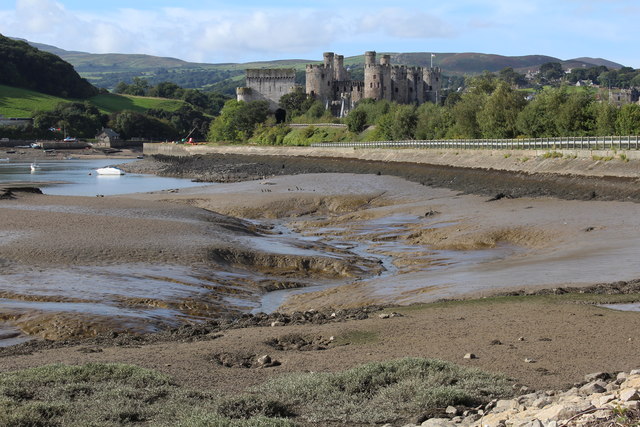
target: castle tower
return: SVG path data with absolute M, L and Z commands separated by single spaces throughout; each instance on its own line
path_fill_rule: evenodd
M 440 98 L 441 94 L 441 70 L 437 66 L 432 68 L 424 68 L 423 75 L 425 96 L 425 100 L 430 102 L 439 103 Z
M 306 93 L 319 100 L 326 105 L 332 100 L 333 92 L 333 84 L 335 80 L 335 72 L 334 68 L 335 56 L 333 52 L 326 52 L 323 54 L 324 60 L 322 65 L 318 65 L 310 64 L 306 66 Z
M 365 53 L 365 57 L 364 80 L 365 84 L 364 91 L 364 98 L 370 98 L 375 100 L 379 100 L 383 99 L 382 71 L 382 66 L 375 64 L 376 52 L 370 51 Z
M 424 101 L 424 84 L 422 68 L 411 67 L 407 72 L 407 97 L 408 103 L 413 103 L 422 104 Z
M 345 81 L 349 80 L 348 74 L 344 66 L 344 55 L 334 55 L 334 79 L 337 81 Z

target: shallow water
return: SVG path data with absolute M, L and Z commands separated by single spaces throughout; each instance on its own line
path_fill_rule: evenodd
M 615 310 L 623 311 L 627 311 L 640 312 L 640 303 L 625 303 L 621 304 L 606 304 L 600 305 L 598 306 L 602 307 Z
M 113 159 L 79 160 L 46 160 L 37 162 L 40 167 L 37 171 L 31 172 L 30 166 L 32 162 L 0 162 L 0 185 L 12 182 L 22 182 L 31 183 L 41 188 L 44 194 L 55 195 L 89 196 L 104 195 L 113 195 L 156 191 L 177 188 L 182 188 L 208 185 L 204 183 L 197 183 L 184 179 L 160 177 L 154 175 L 136 174 L 127 174 L 119 176 L 101 176 L 96 173 L 95 169 L 116 164 L 122 164 L 134 161 L 136 159 Z

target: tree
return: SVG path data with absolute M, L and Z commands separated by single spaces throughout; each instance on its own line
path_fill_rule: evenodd
M 518 135 L 517 126 L 517 119 L 520 112 L 525 106 L 526 102 L 522 93 L 515 91 L 505 82 L 499 84 L 497 88 L 487 99 L 483 107 L 477 114 L 478 123 L 483 137 L 488 138 L 513 138 Z
M 595 116 L 595 135 L 602 136 L 612 135 L 616 134 L 616 122 L 618 114 L 618 108 L 606 102 L 602 102 L 598 103 L 594 102 L 591 106 L 593 118 Z
M 269 115 L 268 101 L 254 101 L 248 102 L 232 100 L 226 102 L 219 116 L 211 123 L 208 135 L 208 139 L 212 141 L 243 142 L 250 138 L 257 124 L 264 122 Z
M 433 103 L 424 103 L 417 109 L 418 119 L 416 127 L 416 138 L 429 140 L 434 139 L 444 139 L 453 125 L 453 119 L 451 115 L 450 108 L 437 105 Z
M 33 116 L 35 129 L 42 131 L 52 128 L 57 128 L 64 129 L 67 135 L 86 138 L 93 138 L 106 123 L 107 119 L 95 106 L 87 102 L 82 103 L 78 102 L 68 103 L 64 102 L 57 105 L 52 111 L 42 112 L 36 112 Z
M 352 110 L 348 115 L 345 120 L 349 131 L 354 133 L 358 133 L 362 132 L 365 128 L 367 123 L 367 115 L 365 111 L 361 110 Z
M 108 126 L 120 134 L 123 139 L 128 139 L 136 137 L 162 140 L 171 139 L 175 139 L 178 135 L 176 131 L 166 122 L 156 118 L 137 112 L 127 110 L 110 115 Z
M 525 75 L 516 72 L 510 67 L 506 67 L 499 72 L 498 75 L 499 78 L 509 84 L 516 87 L 525 85 L 526 83 Z
M 541 65 L 539 70 L 541 79 L 546 82 L 560 79 L 564 76 L 564 72 L 560 63 L 556 62 L 549 62 Z
M 618 135 L 640 135 L 640 105 L 634 104 L 627 104 L 622 106 L 619 112 L 616 122 L 616 127 Z
M 279 103 L 280 107 L 286 111 L 287 115 L 287 120 L 290 121 L 292 117 L 295 117 L 303 114 L 307 112 L 314 102 L 314 99 L 305 93 L 301 87 L 297 87 L 293 92 L 283 95 L 280 99 Z
M 558 88 L 546 88 L 541 92 L 531 101 L 527 105 L 518 116 L 517 127 L 521 134 L 536 138 L 541 137 L 549 137 L 560 136 L 557 120 L 561 106 L 565 103 L 568 96 L 565 86 Z

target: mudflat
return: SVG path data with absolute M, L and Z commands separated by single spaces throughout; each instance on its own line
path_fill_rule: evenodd
M 198 339 L 179 338 L 125 349 L 116 340 L 73 342 L 62 348 L 35 348 L 28 354 L 0 358 L 2 371 L 55 362 L 120 361 L 158 369 L 183 382 L 206 388 L 236 391 L 286 371 L 337 371 L 363 362 L 410 356 L 435 357 L 506 373 L 532 388 L 565 387 L 589 372 L 636 369 L 639 343 L 635 335 L 640 322 L 639 314 L 600 308 L 593 303 L 634 301 L 637 295 L 595 297 L 587 300 L 574 294 L 543 296 L 486 298 L 460 302 L 414 305 L 449 298 L 487 297 L 520 289 L 559 289 L 633 280 L 640 276 L 637 202 L 629 179 L 617 181 L 612 192 L 590 190 L 589 182 L 574 176 L 563 198 L 532 197 L 538 184 L 544 197 L 553 186 L 554 177 L 517 177 L 528 185 L 510 187 L 489 172 L 453 173 L 452 189 L 440 188 L 445 183 L 424 182 L 425 170 L 418 178 L 360 173 L 307 173 L 299 175 L 260 174 L 259 179 L 182 190 L 99 198 L 58 197 L 16 193 L 15 198 L 0 200 L 0 258 L 6 271 L 17 275 L 60 268 L 102 268 L 125 264 L 206 268 L 211 277 L 208 287 L 198 283 L 199 294 L 141 295 L 104 299 L 99 302 L 134 310 L 162 307 L 197 317 L 238 315 L 248 307 L 220 297 L 225 284 L 257 309 L 279 306 L 282 311 L 321 310 L 328 312 L 379 304 L 403 315 L 383 319 L 373 310 L 362 320 L 217 330 Z M 101 323 L 105 318 L 83 314 L 81 319 L 68 314 L 45 322 L 41 308 L 27 313 L 12 309 L 5 322 L 38 335 L 64 338 L 102 334 L 114 328 L 114 322 Z M 262 370 L 213 366 L 210 356 L 224 352 L 234 354 L 272 354 L 282 365 Z M 305 352 L 275 349 L 265 342 L 270 338 L 284 338 L 292 334 L 329 343 L 325 349 Z M 44 298 L 57 303 L 73 297 L 71 288 L 41 294 L 5 287 L 3 300 L 26 301 Z M 240 271 L 257 273 L 242 287 L 236 278 Z M 257 159 L 244 159 L 225 167 L 241 169 Z M 479 357 L 468 361 L 462 357 L 471 351 Z M 171 327 L 169 321 L 152 323 L 157 327 Z M 463 195 L 464 181 L 472 184 Z M 257 178 L 253 175 L 227 181 Z M 364 167 L 352 161 L 352 168 Z

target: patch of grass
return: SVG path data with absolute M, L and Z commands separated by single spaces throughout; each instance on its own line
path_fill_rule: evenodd
M 628 162 L 629 160 L 628 156 L 624 153 L 620 153 L 619 156 L 620 160 L 624 162 Z
M 407 358 L 388 362 L 372 363 L 337 373 L 321 373 L 285 375 L 271 380 L 252 390 L 259 394 L 267 394 L 292 408 L 307 422 L 318 424 L 328 423 L 367 424 L 397 422 L 430 409 L 445 407 L 449 405 L 478 405 L 498 396 L 508 396 L 511 392 L 510 383 L 505 377 L 486 373 L 476 369 L 464 368 L 448 362 L 430 359 Z
M 0 425 L 16 427 L 53 426 L 85 426 L 92 425 L 107 426 L 146 425 L 219 426 L 242 427 L 246 426 L 283 427 L 292 426 L 289 422 L 271 419 L 267 415 L 277 412 L 279 402 L 257 400 L 251 404 L 227 404 L 227 414 L 243 419 L 237 420 L 219 413 L 220 404 L 218 395 L 182 389 L 174 383 L 170 377 L 154 371 L 130 365 L 118 364 L 88 364 L 80 366 L 54 365 L 0 374 Z M 237 398 L 234 402 L 243 402 Z
M 529 158 L 527 157 L 523 157 L 519 159 L 520 161 L 524 163 L 525 162 L 529 160 Z
M 275 378 L 242 394 L 222 395 L 218 392 L 206 392 L 184 389 L 174 383 L 170 377 L 155 371 L 125 364 L 90 364 L 79 366 L 54 365 L 0 374 L 0 425 L 14 427 L 65 426 L 114 426 L 147 425 L 197 427 L 293 427 L 296 420 L 322 425 L 336 422 L 345 424 L 394 422 L 404 420 L 430 409 L 459 404 L 476 405 L 497 397 L 508 396 L 511 390 L 510 383 L 506 378 L 436 360 L 424 359 L 404 359 L 394 361 L 368 364 L 337 373 L 311 373 L 288 375 Z
M 538 304 L 564 304 L 568 303 L 597 304 L 613 304 L 634 303 L 640 301 L 640 294 L 604 294 L 582 293 L 577 292 L 555 295 L 528 295 L 506 296 L 497 296 L 464 300 L 457 300 L 428 303 L 415 304 L 407 306 L 401 306 L 388 308 L 388 310 L 397 312 L 401 314 L 409 314 L 413 312 L 428 309 L 437 308 L 437 309 L 463 305 L 489 305 L 528 302 Z
M 129 110 L 143 112 L 149 109 L 160 109 L 168 111 L 177 111 L 185 102 L 181 100 L 124 95 L 110 94 L 100 94 L 90 99 L 90 102 L 103 112 L 107 114 L 118 111 Z
M 33 112 L 38 110 L 43 111 L 50 111 L 54 109 L 58 103 L 65 102 L 72 102 L 70 100 L 25 89 L 0 85 L 0 114 L 6 117 L 17 117 L 26 118 L 31 117 Z
M 504 156 L 505 159 L 509 158 L 513 155 L 510 153 L 505 153 Z
M 370 344 L 378 342 L 379 337 L 377 332 L 373 331 L 353 330 L 355 331 L 350 331 L 342 335 L 336 337 L 334 341 L 334 345 L 361 345 Z
M 555 151 L 549 151 L 545 153 L 544 153 L 542 157 L 545 159 L 552 158 L 562 158 L 563 156 L 563 154 L 559 152 Z
M 610 161 L 614 159 L 614 156 L 606 156 L 592 155 L 592 160 L 597 161 Z

